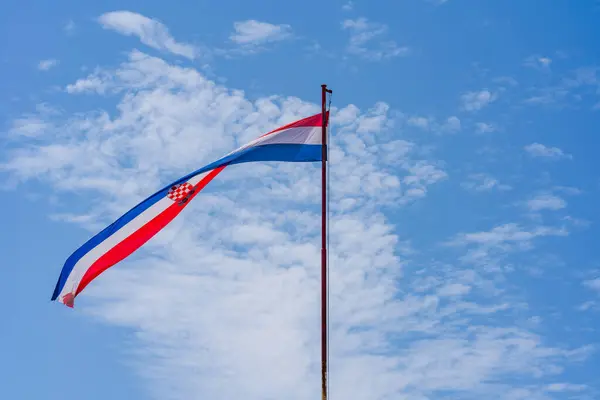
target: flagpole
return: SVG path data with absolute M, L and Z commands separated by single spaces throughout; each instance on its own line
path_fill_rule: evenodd
M 328 365 L 327 354 L 327 265 L 327 172 L 327 126 L 326 101 L 327 93 L 332 93 L 332 90 L 327 89 L 327 85 L 323 84 L 322 86 L 322 236 L 321 265 L 321 359 L 322 369 L 321 373 L 322 383 L 322 400 L 326 400 L 328 392 L 327 389 L 327 369 Z

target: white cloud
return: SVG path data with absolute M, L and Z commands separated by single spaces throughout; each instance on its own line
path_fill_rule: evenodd
M 540 57 L 538 60 L 539 63 L 546 67 L 549 66 L 552 61 L 550 58 L 546 57 Z
M 552 59 L 548 57 L 537 55 L 534 55 L 530 56 L 525 60 L 524 65 L 532 68 L 541 69 L 549 69 L 551 62 L 552 64 Z
M 342 6 L 342 10 L 347 11 L 352 11 L 354 8 L 354 3 L 353 1 L 349 1 Z
M 477 124 L 476 122 L 476 133 L 480 134 L 491 133 L 497 130 L 495 126 L 491 124 L 482 122 L 478 122 Z
M 507 223 L 493 227 L 492 230 L 460 234 L 444 244 L 453 247 L 466 248 L 466 253 L 458 258 L 464 265 L 476 268 L 483 276 L 492 275 L 491 279 L 486 281 L 485 286 L 479 285 L 487 293 L 502 293 L 504 289 L 499 289 L 496 282 L 498 278 L 506 279 L 512 270 L 510 258 L 513 254 L 533 250 L 535 242 L 546 237 L 563 237 L 569 234 L 568 229 L 542 225 L 526 227 L 516 223 Z
M 455 116 L 450 116 L 441 127 L 442 132 L 451 132 L 449 133 L 457 132 L 461 130 L 461 122 L 459 118 Z
M 409 52 L 409 48 L 405 46 L 404 47 L 398 46 L 396 42 L 392 40 L 385 41 L 381 40 L 377 40 L 388 31 L 387 25 L 371 22 L 363 17 L 354 20 L 348 19 L 342 22 L 342 29 L 350 31 L 351 35 L 347 50 L 349 54 L 358 56 L 371 61 L 378 61 L 399 56 L 406 56 Z M 373 44 L 374 40 L 378 43 Z
M 70 94 L 85 93 L 91 93 L 104 94 L 108 89 L 112 87 L 111 82 L 113 77 L 104 73 L 100 70 L 96 70 L 95 72 L 84 78 L 79 78 L 76 82 L 69 84 L 65 87 L 65 91 Z
M 552 159 L 572 158 L 572 155 L 563 152 L 560 148 L 554 147 L 548 147 L 542 144 L 538 143 L 533 143 L 524 147 L 524 148 L 531 156 L 536 157 L 541 157 L 545 158 Z
M 63 29 L 69 35 L 74 33 L 76 26 L 74 21 L 73 20 L 69 20 L 65 25 Z
M 600 310 L 600 303 L 595 299 L 593 300 L 589 300 L 584 302 L 576 307 L 577 310 L 582 312 L 589 311 L 593 311 L 595 312 Z M 595 294 L 600 296 L 600 277 L 598 278 L 594 278 L 585 280 L 581 283 L 584 287 L 596 293 Z
M 493 82 L 500 84 L 505 85 L 512 87 L 518 86 L 519 82 L 514 78 L 509 76 L 502 76 L 493 79 Z
M 547 227 L 539 227 L 529 230 L 523 228 L 518 224 L 511 223 L 498 226 L 489 231 L 485 231 L 458 235 L 456 239 L 449 244 L 461 244 L 465 245 L 470 244 L 477 244 L 491 246 L 497 246 L 509 243 L 529 242 L 536 237 L 545 236 L 552 236 L 556 235 L 561 236 L 566 234 L 564 230 Z
M 448 296 L 452 297 L 465 295 L 469 293 L 471 289 L 471 287 L 462 283 L 451 283 L 442 287 L 437 291 L 438 295 L 444 297 Z
M 237 44 L 246 45 L 255 45 L 284 40 L 290 38 L 292 30 L 290 25 L 284 24 L 276 25 L 265 22 L 262 22 L 254 20 L 246 20 L 248 21 L 234 22 L 234 28 L 235 32 L 231 34 L 230 39 Z
M 563 91 L 557 91 L 547 90 L 543 94 L 535 96 L 530 97 L 525 100 L 525 103 L 529 104 L 546 105 L 554 103 L 557 101 L 557 97 L 562 97 L 567 93 Z
M 470 92 L 466 93 L 461 96 L 462 108 L 467 111 L 476 111 L 480 110 L 496 100 L 497 95 L 493 93 L 486 89 L 480 91 L 474 92 Z
M 600 84 L 598 77 L 599 66 L 577 68 L 566 75 L 557 75 L 557 80 L 546 85 L 536 88 L 532 88 L 533 94 L 525 100 L 525 103 L 539 105 L 550 105 L 556 108 L 574 107 L 577 108 L 579 104 L 585 104 L 587 108 L 588 102 L 583 100 L 597 101 L 596 94 Z M 547 66 L 543 69 L 548 70 Z
M 473 174 L 469 175 L 468 179 L 469 180 L 461 184 L 464 188 L 470 190 L 478 192 L 490 191 L 494 190 L 505 191 L 513 189 L 510 185 L 503 184 L 493 177 L 482 173 L 478 174 Z
M 565 216 L 561 218 L 565 221 L 566 221 L 573 226 L 578 227 L 589 227 L 591 224 L 591 222 L 587 220 L 570 216 Z
M 410 117 L 407 121 L 408 125 L 420 128 L 425 130 L 429 129 L 430 123 L 428 118 L 424 117 L 418 117 L 414 116 L 416 117 Z
M 437 122 L 434 118 L 430 118 L 418 116 L 409 117 L 406 121 L 407 125 L 419 128 L 425 130 L 430 130 L 436 133 L 455 133 L 461 130 L 461 122 L 459 118 L 455 116 L 451 116 L 441 123 Z
M 52 122 L 50 121 L 52 117 L 58 115 L 59 112 L 46 104 L 43 103 L 36 105 L 36 113 L 28 113 L 19 118 L 13 120 L 9 132 L 12 136 L 33 138 L 45 133 L 47 134 L 51 132 L 54 127 Z
M 448 176 L 446 172 L 433 165 L 426 162 L 419 162 L 416 164 L 406 168 L 410 175 L 404 177 L 403 182 L 404 184 L 408 185 L 408 189 L 405 194 L 410 198 L 417 198 L 425 196 L 426 192 L 426 187 L 444 179 Z
M 528 208 L 532 211 L 553 210 L 553 211 L 565 208 L 567 204 L 565 200 L 555 195 L 549 194 L 540 194 L 531 199 L 527 201 Z
M 148 382 L 153 396 L 162 400 L 192 398 L 201 392 L 207 399 L 306 399 L 319 392 L 319 203 L 319 170 L 315 165 L 284 163 L 256 163 L 230 167 L 170 225 L 130 259 L 105 272 L 79 299 L 78 309 L 108 323 L 135 331 L 135 367 Z M 428 399 L 451 392 L 464 399 L 495 398 L 506 399 L 514 378 L 535 384 L 538 392 L 559 370 L 587 351 L 557 348 L 544 344 L 543 338 L 507 318 L 512 306 L 493 295 L 483 268 L 462 270 L 456 265 L 440 270 L 429 258 L 426 270 L 413 272 L 407 267 L 410 255 L 381 205 L 398 207 L 426 195 L 430 187 L 448 177 L 441 161 L 423 157 L 420 144 L 397 138 L 392 111 L 387 103 L 379 102 L 364 111 L 351 104 L 334 111 L 332 118 L 331 162 L 330 287 L 330 380 L 332 397 L 357 400 Z M 121 95 L 114 108 L 66 116 L 51 134 L 42 133 L 33 145 L 14 149 L 0 170 L 22 181 L 44 180 L 68 201 L 74 191 L 91 205 L 79 215 L 55 213 L 58 218 L 96 230 L 169 181 L 211 161 L 252 138 L 279 125 L 319 111 L 319 105 L 293 97 L 271 96 L 250 100 L 240 91 L 219 85 L 191 68 L 183 68 L 135 51 L 116 70 L 100 70 L 81 80 Z M 455 245 L 475 247 L 473 257 L 521 248 L 542 237 L 566 235 L 564 230 L 543 226 L 524 228 L 516 224 L 504 224 L 489 231 L 457 235 Z M 485 303 L 472 296 L 485 290 Z
M 584 285 L 589 288 L 599 292 L 600 294 L 600 278 L 598 278 L 594 279 L 588 280 L 584 282 Z
M 574 391 L 579 392 L 584 390 L 588 387 L 584 385 L 578 385 L 567 383 L 554 383 L 547 385 L 546 390 L 549 392 L 563 392 Z
M 580 311 L 596 310 L 598 305 L 596 301 L 587 301 L 577 306 L 576 310 Z
M 220 49 L 214 50 L 215 54 L 222 55 L 226 57 L 230 57 L 238 55 L 251 55 L 267 50 L 267 45 L 291 39 L 294 35 L 291 26 L 287 24 L 281 24 L 277 25 L 265 22 L 254 20 L 247 20 L 234 23 L 234 32 L 229 35 L 229 40 L 237 46 L 229 49 Z M 317 53 L 321 51 L 321 46 L 317 41 L 307 48 L 308 53 Z
M 580 189 L 575 187 L 565 186 L 557 186 L 553 188 L 553 190 L 558 191 L 560 191 L 568 195 L 580 195 L 584 192 Z
M 109 29 L 128 36 L 136 36 L 146 45 L 159 50 L 165 51 L 191 59 L 195 58 L 196 54 L 196 49 L 191 45 L 177 42 L 171 35 L 167 27 L 159 21 L 147 17 L 140 14 L 128 11 L 116 11 L 106 13 L 100 16 L 98 20 L 105 29 Z
M 47 59 L 39 62 L 37 68 L 42 71 L 46 71 L 52 68 L 57 66 L 59 63 L 59 61 L 55 59 Z
M 51 126 L 51 125 L 44 120 L 34 116 L 32 117 L 24 118 L 20 118 L 13 121 L 11 132 L 15 134 L 31 137 L 37 136 L 41 134 Z

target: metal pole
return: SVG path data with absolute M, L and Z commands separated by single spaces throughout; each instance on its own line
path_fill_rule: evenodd
M 321 337 L 322 385 L 322 400 L 326 400 L 328 392 L 327 389 L 327 328 L 327 238 L 326 234 L 327 222 L 327 125 L 326 94 L 333 92 L 327 89 L 327 85 L 322 85 L 322 239 L 321 262 Z

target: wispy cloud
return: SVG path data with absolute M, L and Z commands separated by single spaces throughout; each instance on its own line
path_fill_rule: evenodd
M 543 70 L 547 70 L 549 69 L 552 62 L 552 58 L 538 55 L 530 55 L 524 62 L 525 66 L 537 69 Z
M 530 229 L 526 229 L 515 223 L 509 223 L 495 227 L 489 231 L 483 231 L 458 235 L 454 240 L 450 243 L 454 245 L 462 245 L 475 244 L 491 246 L 497 246 L 512 242 L 516 243 L 523 242 L 528 242 L 537 237 L 553 235 L 561 235 L 565 233 L 562 230 L 543 226 Z
M 562 192 L 568 195 L 580 195 L 584 192 L 582 190 L 576 187 L 568 186 L 557 186 L 553 187 L 553 190 Z
M 292 39 L 294 35 L 292 27 L 287 24 L 275 24 L 254 20 L 247 20 L 234 22 L 234 31 L 229 35 L 230 46 L 227 48 L 213 49 L 213 53 L 227 58 L 251 55 L 266 51 L 271 47 L 277 43 Z M 321 47 L 319 43 L 315 41 L 312 44 L 306 47 L 307 54 L 321 53 Z
M 589 227 L 591 224 L 591 222 L 587 220 L 570 216 L 564 216 L 563 219 L 565 221 L 573 226 L 578 227 Z
M 471 190 L 477 192 L 485 192 L 494 190 L 505 191 L 511 190 L 513 188 L 509 185 L 500 183 L 496 178 L 486 174 L 480 173 L 478 174 L 473 174 L 469 175 L 469 180 L 460 184 L 466 189 Z
M 494 77 L 493 82 L 498 84 L 511 87 L 515 87 L 519 85 L 519 83 L 515 78 L 508 76 L 501 76 L 496 78 L 495 79 Z
M 451 116 L 441 125 L 440 126 L 440 131 L 443 132 L 447 132 L 452 133 L 460 131 L 462 126 L 459 118 L 455 116 Z
M 399 46 L 394 40 L 380 40 L 388 32 L 388 25 L 368 21 L 366 18 L 362 17 L 357 19 L 348 19 L 342 22 L 342 28 L 349 31 L 351 34 L 349 43 L 346 50 L 349 54 L 358 56 L 371 61 L 378 61 L 399 56 L 406 56 L 409 52 L 408 46 Z
M 21 135 L 29 137 L 33 137 L 37 136 L 41 134 L 48 129 L 51 125 L 44 120 L 37 117 L 32 116 L 27 118 L 21 118 L 14 120 L 10 132 L 13 134 Z
M 527 206 L 530 210 L 535 212 L 545 210 L 552 210 L 554 211 L 565 208 L 567 205 L 566 201 L 558 196 L 551 194 L 540 194 L 527 201 Z
M 43 134 L 49 134 L 54 127 L 51 119 L 59 114 L 59 112 L 46 104 L 41 103 L 36 106 L 36 113 L 28 113 L 19 118 L 13 120 L 9 132 L 11 136 L 22 137 L 28 137 L 30 138 L 37 137 Z
M 143 44 L 159 50 L 168 52 L 188 58 L 193 59 L 197 55 L 195 47 L 189 44 L 177 42 L 171 35 L 167 27 L 162 23 L 154 19 L 149 18 L 140 14 L 128 11 L 116 11 L 103 14 L 97 19 L 105 29 L 113 30 L 121 34 L 129 36 L 137 36 Z
M 75 32 L 76 26 L 74 21 L 73 20 L 69 20 L 64 26 L 63 30 L 69 35 L 71 35 Z
M 342 10 L 345 11 L 352 11 L 354 8 L 354 2 L 352 1 L 348 1 L 342 6 Z
M 496 131 L 497 129 L 493 124 L 481 122 L 479 122 L 475 124 L 476 133 L 481 134 L 491 133 Z
M 99 68 L 95 72 L 84 78 L 79 78 L 76 82 L 69 84 L 65 87 L 65 91 L 70 94 L 83 93 L 89 93 L 104 94 L 112 85 L 112 76 L 105 74 Z
M 597 279 L 592 279 L 584 281 L 584 285 L 589 288 L 594 290 L 600 293 L 600 278 L 595 278 Z
M 430 127 L 430 122 L 429 118 L 417 116 L 415 116 L 408 118 L 407 123 L 407 124 L 411 126 L 420 128 L 424 130 L 428 130 Z
M 566 158 L 571 160 L 572 155 L 566 153 L 561 149 L 557 147 L 548 147 L 542 144 L 538 143 L 533 143 L 524 147 L 525 151 L 534 157 L 540 157 L 555 160 Z
M 234 31 L 230 36 L 230 40 L 239 45 L 262 45 L 269 42 L 275 42 L 289 39 L 292 35 L 292 29 L 290 25 L 284 24 L 275 25 L 270 23 L 253 20 L 245 20 L 247 21 L 235 22 L 234 25 Z
M 39 62 L 37 68 L 42 71 L 46 71 L 52 68 L 57 66 L 59 63 L 59 61 L 55 59 L 47 59 Z
M 578 107 L 578 104 L 587 104 L 581 100 L 591 97 L 591 101 L 597 102 L 597 94 L 600 89 L 600 81 L 598 74 L 600 67 L 594 66 L 592 67 L 581 67 L 571 71 L 566 74 L 556 75 L 556 79 L 549 84 L 544 86 L 531 88 L 530 90 L 533 94 L 524 100 L 525 104 L 559 107 Z
M 462 128 L 461 120 L 458 117 L 454 116 L 449 117 L 442 122 L 438 122 L 434 117 L 411 116 L 406 119 L 406 125 L 414 127 L 419 128 L 423 130 L 430 131 L 441 134 L 448 133 L 454 133 L 459 132 Z
M 497 95 L 493 93 L 486 89 L 484 90 L 466 93 L 461 96 L 462 108 L 467 111 L 477 111 L 487 106 L 491 103 L 497 99 Z
M 557 237 L 566 236 L 570 233 L 563 227 L 555 227 L 542 225 L 525 227 L 517 223 L 506 223 L 495 227 L 490 230 L 477 232 L 459 234 L 445 244 L 456 247 L 466 247 L 468 252 L 459 258 L 464 264 L 477 266 L 487 273 L 505 273 L 504 266 L 508 257 L 513 253 L 532 249 L 535 240 L 539 240 L 545 237 Z
M 587 279 L 581 283 L 583 287 L 590 291 L 594 292 L 594 297 L 592 300 L 588 300 L 582 303 L 577 306 L 577 310 L 582 312 L 589 311 L 593 311 L 595 312 L 600 310 L 600 303 L 597 298 L 600 297 L 600 277 L 597 278 Z
M 586 389 L 588 387 L 585 385 L 581 385 L 566 383 L 553 383 L 546 386 L 546 390 L 549 392 L 557 393 L 564 392 L 580 392 Z

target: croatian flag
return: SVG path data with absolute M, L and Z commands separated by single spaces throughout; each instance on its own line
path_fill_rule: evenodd
M 249 162 L 264 161 L 309 162 L 322 160 L 322 113 L 291 123 L 267 133 L 218 160 L 179 179 L 165 187 L 141 202 L 79 248 L 66 260 L 51 298 L 73 308 L 75 297 L 81 293 L 86 286 L 103 272 L 133 253 L 175 218 L 205 186 L 229 165 Z

